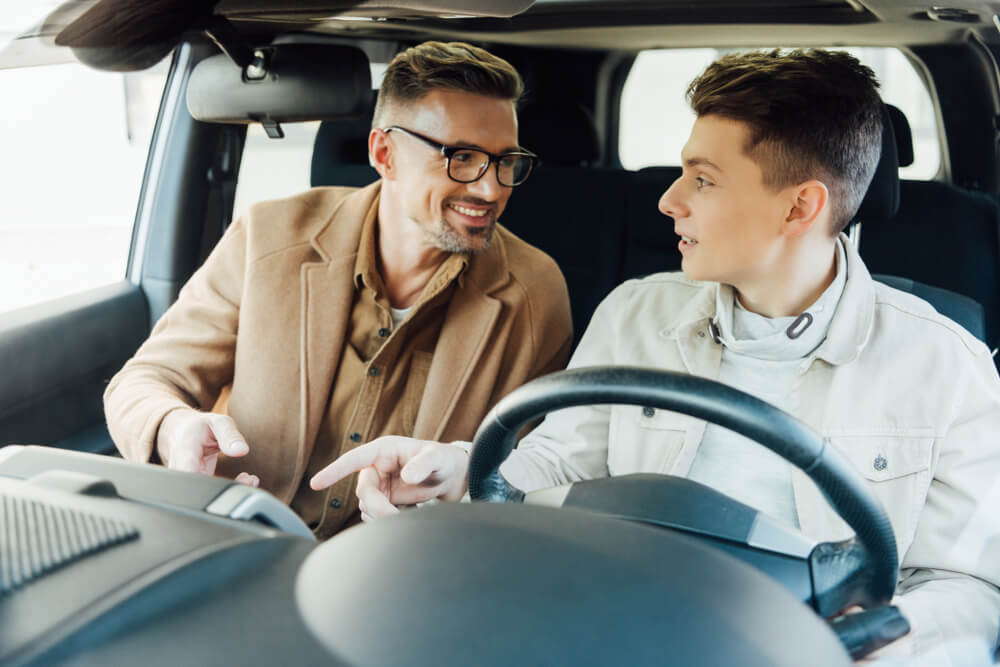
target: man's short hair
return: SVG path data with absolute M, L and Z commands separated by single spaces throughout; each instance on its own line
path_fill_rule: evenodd
M 431 40 L 398 53 L 389 64 L 380 87 L 373 117 L 373 127 L 382 127 L 388 109 L 402 107 L 417 102 L 433 90 L 444 89 L 468 92 L 511 101 L 516 105 L 523 93 L 524 87 L 521 77 L 511 64 L 481 48 L 462 42 L 444 43 Z
M 786 52 L 774 51 L 730 54 L 710 65 L 688 88 L 687 97 L 697 116 L 714 115 L 745 123 L 751 132 L 743 152 L 761 167 L 765 185 L 777 189 L 812 179 L 820 180 L 828 187 L 833 235 L 841 232 L 856 214 L 876 168 L 881 150 L 882 110 L 877 79 L 872 71 L 846 52 L 809 49 Z

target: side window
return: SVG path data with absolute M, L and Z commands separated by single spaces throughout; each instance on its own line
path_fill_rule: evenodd
M 268 137 L 260 124 L 254 123 L 248 126 L 236 188 L 234 206 L 234 219 L 243 213 L 247 207 L 255 202 L 286 197 L 310 188 L 310 168 L 313 145 L 320 123 L 316 122 L 288 123 L 281 125 L 285 136 L 280 139 L 272 139 Z
M 680 153 L 694 121 L 694 116 L 687 104 L 685 94 L 688 85 L 708 64 L 728 51 L 717 49 L 666 49 L 644 51 L 639 54 L 625 83 L 621 103 L 619 155 L 623 166 L 630 169 L 659 165 L 678 165 Z M 867 47 L 852 48 L 832 47 L 849 51 L 874 71 L 881 85 L 880 92 L 885 101 L 901 109 L 911 126 L 914 146 L 914 163 L 899 170 L 901 178 L 930 180 L 936 176 L 940 167 L 941 153 L 935 109 L 927 88 L 911 62 L 898 49 Z
M 320 126 L 320 122 L 283 123 L 284 138 L 280 139 L 270 139 L 259 124 L 249 124 L 241 162 L 235 195 L 233 218 L 237 217 L 255 202 L 290 196 L 308 189 L 311 184 L 311 164 L 314 142 Z M 386 68 L 385 63 L 371 63 L 372 86 L 378 88 Z
M 126 74 L 102 72 L 74 63 L 0 69 L 0 89 L 3 93 L 0 117 L 1 154 L 0 171 L 0 314 L 125 279 L 133 225 L 151 138 L 168 68 L 166 61 L 149 70 Z

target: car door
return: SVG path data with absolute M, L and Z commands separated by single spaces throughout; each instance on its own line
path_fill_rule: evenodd
M 4 149 L 0 161 L 0 380 L 0 446 L 14 443 L 51 445 L 92 452 L 114 451 L 104 423 L 102 395 L 108 380 L 135 351 L 220 234 L 232 208 L 231 181 L 238 165 L 244 129 L 196 123 L 187 112 L 183 95 L 187 75 L 195 61 L 215 51 L 208 45 L 182 45 L 157 66 L 138 72 L 101 72 L 77 63 L 70 50 L 57 48 L 40 36 L 21 35 L 13 40 L 0 29 L 0 84 L 6 101 L 0 110 Z

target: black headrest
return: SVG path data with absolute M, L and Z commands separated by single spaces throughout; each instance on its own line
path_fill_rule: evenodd
M 373 106 L 372 104 L 360 118 L 326 121 L 322 121 L 315 137 L 311 165 L 311 185 L 316 186 L 334 185 L 359 186 L 372 182 L 379 176 L 369 164 L 367 143 L 371 125 Z
M 911 128 L 905 115 L 900 109 L 892 105 L 886 104 L 885 105 L 890 117 L 894 132 L 898 158 L 899 167 L 907 167 L 913 164 L 914 158 L 914 152 Z
M 519 142 L 521 146 L 538 154 L 543 164 L 566 166 L 587 166 L 600 161 L 600 143 L 595 124 L 589 112 L 579 104 L 552 103 L 527 105 L 519 114 Z
M 882 146 L 880 158 L 870 185 L 855 217 L 855 222 L 862 222 L 887 219 L 895 216 L 899 206 L 900 194 L 897 151 L 893 127 L 888 106 L 883 104 L 882 135 Z

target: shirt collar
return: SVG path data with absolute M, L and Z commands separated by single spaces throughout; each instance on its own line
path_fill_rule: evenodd
M 354 268 L 354 282 L 357 290 L 368 288 L 379 294 L 385 294 L 383 278 L 379 272 L 376 258 L 378 229 L 377 220 L 377 206 L 373 206 L 368 212 L 362 225 L 361 235 Z M 435 272 L 424 289 L 423 294 L 429 296 L 437 293 L 452 281 L 457 279 L 461 288 L 464 274 L 469 265 L 469 257 L 461 253 L 450 253 Z

